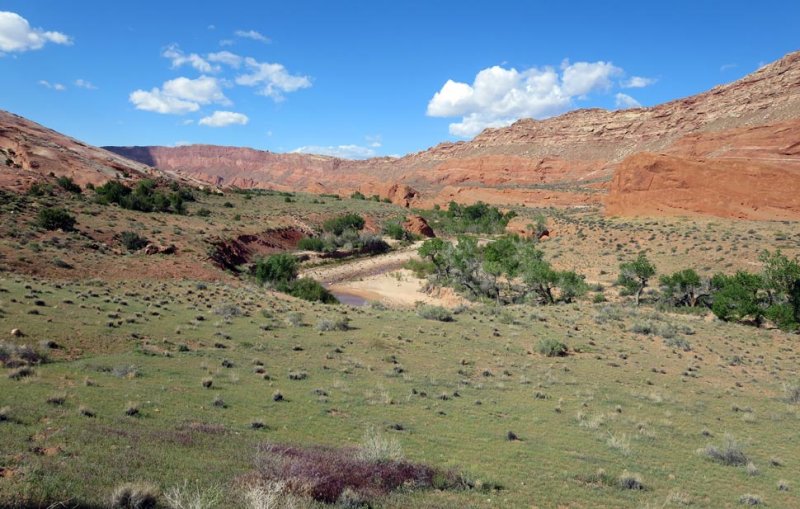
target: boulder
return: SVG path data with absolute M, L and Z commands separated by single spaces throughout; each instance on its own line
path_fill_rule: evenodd
M 433 230 L 422 216 L 414 215 L 408 216 L 407 220 L 402 225 L 405 230 L 413 234 L 428 238 L 432 238 L 436 236 Z

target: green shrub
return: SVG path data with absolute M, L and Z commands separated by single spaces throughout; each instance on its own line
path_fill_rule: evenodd
M 321 238 L 315 237 L 306 237 L 301 239 L 298 243 L 298 249 L 311 251 L 320 252 L 324 251 L 325 247 L 325 243 Z
M 63 176 L 57 179 L 57 184 L 63 189 L 71 193 L 80 194 L 82 191 L 81 187 L 73 181 L 71 177 Z
M 362 193 L 358 191 L 354 191 L 350 196 L 351 199 L 361 200 L 365 200 L 366 198 L 366 196 Z
M 452 322 L 453 318 L 452 313 L 447 309 L 440 306 L 422 305 L 416 310 L 419 316 L 426 319 L 444 322 Z
M 408 240 L 412 240 L 414 236 L 410 232 L 406 231 L 400 223 L 396 222 L 389 222 L 383 226 L 382 233 L 392 239 L 401 241 Z
M 201 217 L 208 217 L 211 215 L 211 211 L 209 209 L 202 207 L 204 208 L 201 208 L 195 212 L 195 215 Z
M 537 351 L 541 354 L 550 357 L 565 356 L 568 352 L 568 347 L 564 343 L 552 338 L 542 338 L 537 345 Z
M 137 251 L 145 247 L 149 243 L 147 239 L 138 235 L 137 233 L 130 231 L 125 231 L 120 234 L 120 241 L 123 245 L 128 251 Z
M 323 224 L 323 231 L 332 233 L 337 236 L 342 234 L 346 230 L 350 229 L 358 231 L 363 229 L 365 225 L 365 219 L 356 213 L 349 213 L 326 220 Z
M 269 256 L 268 258 L 258 260 L 255 267 L 254 274 L 258 282 L 262 284 L 268 283 L 274 285 L 280 290 L 297 277 L 298 267 L 298 262 L 296 258 L 290 254 L 282 253 Z
M 417 278 L 422 279 L 426 278 L 429 275 L 434 273 L 436 269 L 435 265 L 431 262 L 426 260 L 410 259 L 403 264 L 403 268 L 412 271 Z
M 41 183 L 38 182 L 31 185 L 27 192 L 28 195 L 40 197 L 40 196 L 51 195 L 53 194 L 53 187 L 51 184 Z
M 63 208 L 44 208 L 38 212 L 36 220 L 36 225 L 47 230 L 56 230 L 60 229 L 64 231 L 73 231 L 77 220 Z
M 327 304 L 337 304 L 338 302 L 335 296 L 317 281 L 310 278 L 301 278 L 292 282 L 288 287 L 286 292 L 295 297 L 314 302 L 319 302 Z
M 430 221 L 437 224 L 437 228 L 450 233 L 499 233 L 504 231 L 510 220 L 518 215 L 513 211 L 503 213 L 498 208 L 490 206 L 482 202 L 467 206 L 463 206 L 451 200 L 446 213 L 435 206 L 434 210 L 426 214 Z
M 98 203 L 107 205 L 113 203 L 123 208 L 143 212 L 171 212 L 181 214 L 185 213 L 184 201 L 186 196 L 190 196 L 190 201 L 194 199 L 193 195 L 189 192 L 179 190 L 168 194 L 164 192 L 157 190 L 155 181 L 150 179 L 143 179 L 137 183 L 136 187 L 133 189 L 116 180 L 112 180 L 95 189 L 96 195 L 95 199 Z

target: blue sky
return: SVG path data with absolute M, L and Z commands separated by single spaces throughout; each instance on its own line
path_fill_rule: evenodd
M 0 107 L 95 145 L 167 145 L 199 143 L 245 146 L 282 152 L 300 150 L 356 157 L 403 154 L 424 149 L 442 141 L 468 139 L 487 126 L 503 125 L 523 116 L 542 118 L 580 107 L 649 106 L 696 93 L 736 79 L 799 47 L 800 1 L 589 2 L 462 1 L 297 1 L 227 2 L 14 0 L 0 2 Z

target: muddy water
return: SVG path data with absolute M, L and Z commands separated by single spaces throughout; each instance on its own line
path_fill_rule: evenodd
M 342 291 L 338 290 L 330 290 L 333 295 L 343 304 L 357 307 L 366 306 L 369 302 L 364 298 L 360 296 Z

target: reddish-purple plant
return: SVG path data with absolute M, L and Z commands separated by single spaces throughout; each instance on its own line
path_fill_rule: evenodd
M 459 476 L 452 472 L 442 472 L 423 464 L 394 460 L 372 461 L 359 458 L 358 450 L 353 448 L 303 447 L 274 444 L 260 444 L 257 451 L 255 477 L 262 480 L 283 481 L 291 491 L 327 503 L 335 503 L 346 488 L 368 500 L 379 497 L 399 488 L 415 489 L 436 487 L 449 488 L 460 486 Z

